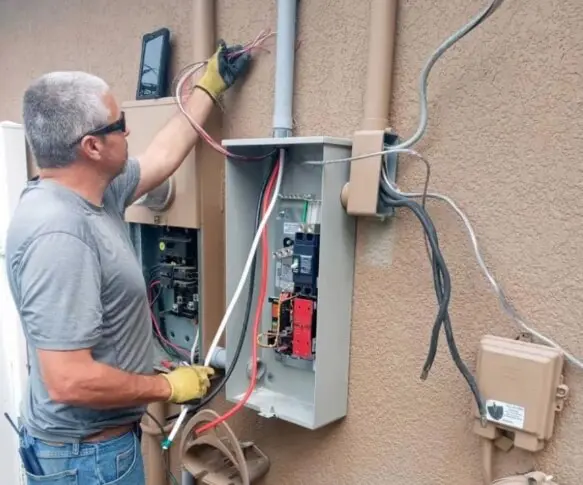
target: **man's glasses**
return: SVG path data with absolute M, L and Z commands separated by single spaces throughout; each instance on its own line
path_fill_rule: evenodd
M 126 132 L 125 112 L 122 111 L 119 119 L 107 125 L 88 132 L 84 134 L 69 146 L 73 146 L 77 144 L 86 136 L 101 136 L 116 132 Z

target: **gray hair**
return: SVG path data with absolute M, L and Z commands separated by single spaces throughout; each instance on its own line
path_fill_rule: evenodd
M 26 90 L 23 100 L 23 118 L 26 136 L 39 168 L 58 168 L 70 165 L 77 157 L 77 146 L 71 146 L 87 132 L 108 124 L 111 112 L 104 103 L 103 96 L 109 89 L 108 84 L 101 78 L 84 72 L 66 71 L 48 73 L 35 80 Z

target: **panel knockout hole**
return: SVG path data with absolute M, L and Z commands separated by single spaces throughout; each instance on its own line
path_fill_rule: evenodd
M 260 381 L 264 376 L 266 372 L 266 365 L 260 360 L 262 359 L 258 359 L 256 364 L 257 368 L 257 381 Z M 247 365 L 247 376 L 250 380 L 251 376 L 252 367 L 252 363 L 250 360 Z

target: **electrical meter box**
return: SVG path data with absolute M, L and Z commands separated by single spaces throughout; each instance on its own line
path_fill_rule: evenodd
M 550 439 L 554 431 L 555 414 L 561 410 L 569 389 L 563 383 L 562 373 L 564 361 L 563 353 L 555 348 L 528 342 L 493 336 L 486 336 L 481 340 L 477 366 L 477 375 L 478 385 L 486 404 L 488 422 L 484 428 L 479 422 L 479 413 L 476 406 L 474 431 L 483 438 L 494 440 L 498 438 L 501 432 L 508 431 L 514 433 L 514 446 L 533 452 L 541 450 L 544 446 L 546 440 Z
M 198 184 L 199 172 L 195 156 L 195 150 L 192 150 L 170 180 L 171 184 L 160 187 L 154 194 L 149 194 L 150 199 L 156 199 L 154 204 L 149 204 L 148 196 L 144 198 L 126 209 L 126 221 L 135 223 L 199 229 L 200 225 L 199 190 Z M 152 141 L 159 130 L 163 128 L 172 116 L 180 112 L 174 98 L 161 98 L 159 99 L 131 101 L 124 102 L 122 106 L 130 132 L 128 139 L 129 156 L 138 156 L 145 150 Z
M 276 417 L 310 429 L 315 429 L 344 417 L 347 411 L 350 342 L 355 243 L 355 220 L 346 214 L 340 199 L 342 189 L 349 177 L 349 163 L 325 163 L 329 160 L 350 157 L 352 143 L 348 140 L 323 137 L 294 137 L 287 138 L 227 140 L 222 143 L 232 154 L 257 157 L 270 153 L 274 155 L 258 161 L 229 157 L 226 162 L 225 190 L 226 202 L 226 301 L 230 302 L 241 277 L 256 230 L 256 215 L 262 189 L 279 149 L 285 149 L 285 163 L 281 190 L 267 227 L 269 246 L 269 264 L 267 282 L 267 297 L 264 304 L 259 338 L 253 343 L 252 330 L 261 277 L 261 259 L 259 246 L 250 315 L 243 348 L 231 378 L 226 385 L 227 400 L 238 402 L 246 392 L 250 382 L 252 344 L 258 345 L 258 382 L 246 405 L 266 417 Z M 243 329 L 249 285 L 247 281 L 227 325 L 226 338 L 227 366 L 231 363 Z M 308 164 L 307 161 L 324 161 L 318 164 Z
M 202 325 L 206 312 L 222 309 L 222 299 L 218 292 L 205 292 L 206 274 L 203 254 L 200 194 L 199 166 L 193 149 L 169 180 L 142 197 L 127 208 L 125 217 L 130 226 L 130 232 L 146 281 L 151 310 L 152 330 L 156 344 L 155 365 L 167 360 L 178 362 L 193 360 L 197 361 L 202 352 Z M 173 97 L 147 100 L 127 101 L 122 106 L 130 132 L 127 138 L 129 157 L 138 157 L 146 150 L 156 135 L 179 110 Z M 218 251 L 222 255 L 222 248 L 206 247 L 206 257 L 215 255 Z M 216 204 L 216 213 L 206 215 L 212 217 L 220 217 L 220 204 Z M 216 183 L 215 192 L 220 195 L 222 185 Z M 204 302 L 203 294 L 210 294 L 210 298 Z

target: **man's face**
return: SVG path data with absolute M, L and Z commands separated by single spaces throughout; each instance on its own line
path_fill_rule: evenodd
M 107 133 L 87 136 L 81 141 L 81 149 L 85 159 L 90 163 L 95 164 L 108 178 L 112 179 L 119 175 L 123 169 L 128 156 L 128 149 L 127 138 L 130 129 L 124 128 L 124 116 L 120 109 L 118 104 L 111 93 L 107 93 L 104 97 L 104 102 L 111 113 L 108 122 Z

